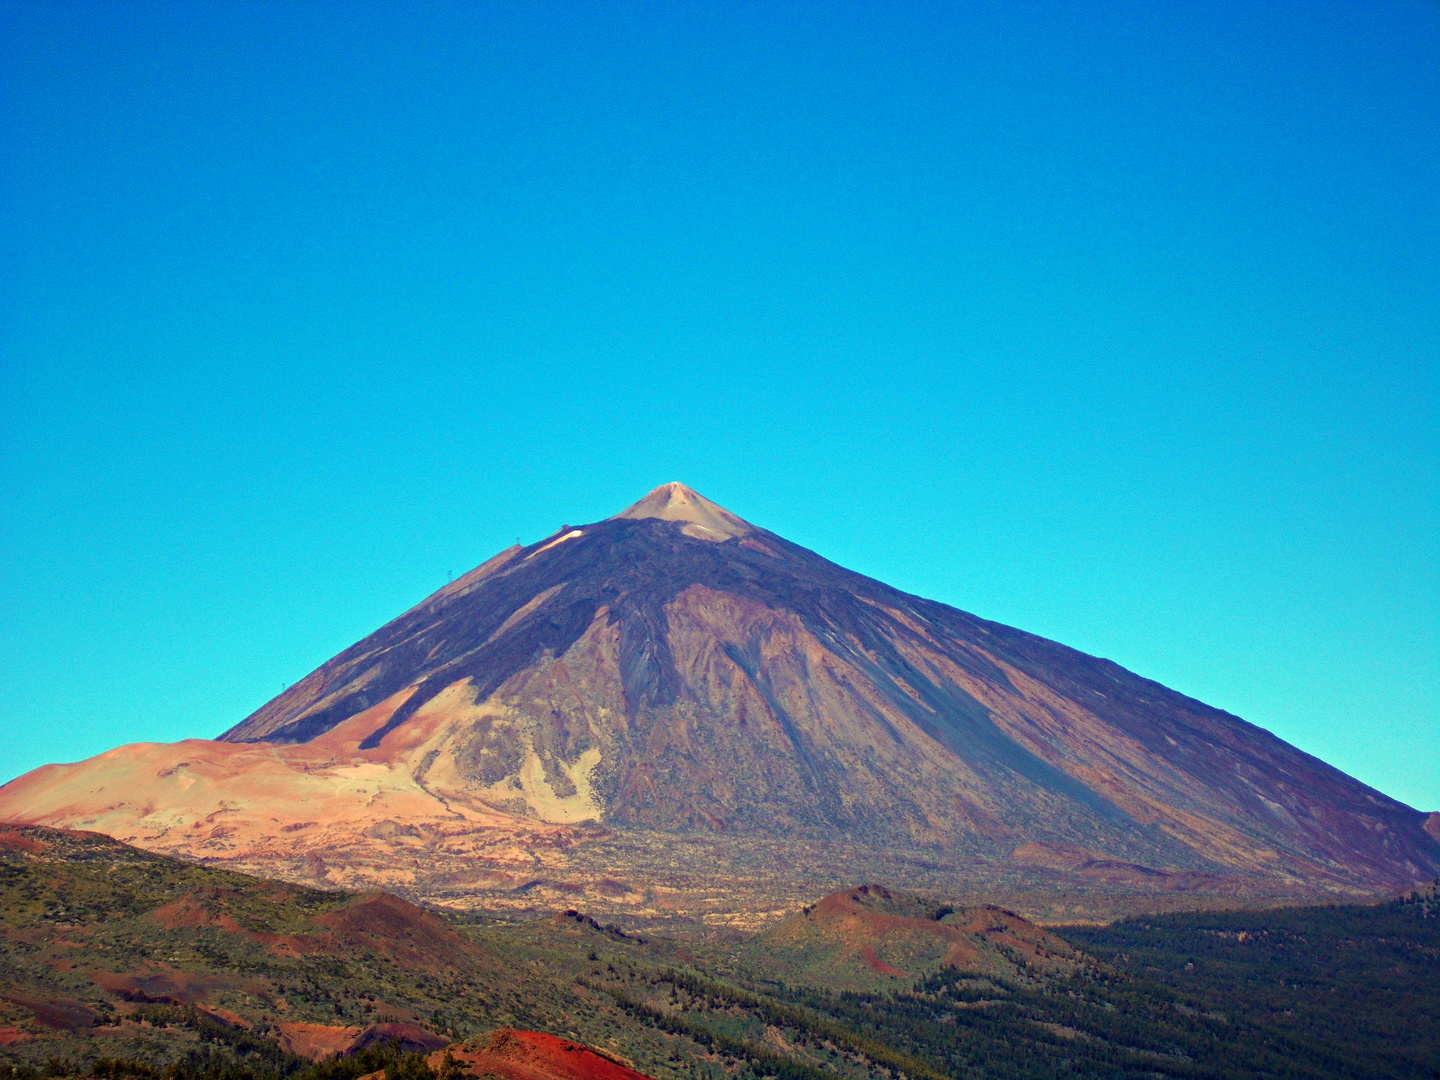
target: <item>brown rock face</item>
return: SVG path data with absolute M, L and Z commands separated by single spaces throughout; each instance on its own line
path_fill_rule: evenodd
M 0 789 L 0 818 L 99 829 L 140 845 L 335 884 L 374 884 L 452 903 L 547 903 L 581 893 L 590 908 L 646 914 L 720 912 L 706 897 L 752 889 L 749 913 L 853 880 L 858 873 L 904 880 L 894 866 L 864 868 L 876 855 L 909 861 L 911 883 L 933 888 L 1078 883 L 1091 893 L 1308 895 L 1385 889 L 1440 874 L 1440 847 L 1423 814 L 1378 793 L 1260 729 L 1093 656 L 884 586 L 749 524 L 680 485 L 665 485 L 619 516 L 504 551 L 328 662 L 216 741 L 125 747 L 74 766 L 47 766 Z

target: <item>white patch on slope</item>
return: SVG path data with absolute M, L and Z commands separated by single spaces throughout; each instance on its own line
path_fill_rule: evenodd
M 583 530 L 576 529 L 569 532 L 545 545 L 525 558 L 527 560 L 547 551 L 561 543 L 583 535 Z

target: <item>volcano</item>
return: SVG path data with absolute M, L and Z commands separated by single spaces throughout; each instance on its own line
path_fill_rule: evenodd
M 1440 875 L 1435 822 L 1251 724 L 1095 657 L 850 572 L 672 482 L 615 516 L 501 552 L 349 648 L 216 739 L 125 746 L 76 765 L 47 766 L 0 788 L 0 819 L 103 831 L 138 846 L 346 887 L 368 883 L 447 903 L 525 902 L 580 894 L 617 912 L 713 914 L 742 892 L 752 918 L 817 885 L 847 886 L 863 874 L 949 892 L 1035 888 L 1090 897 L 1280 897 L 1372 893 Z

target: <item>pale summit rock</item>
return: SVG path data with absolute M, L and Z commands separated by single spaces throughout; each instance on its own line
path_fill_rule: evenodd
M 614 517 L 622 519 L 641 519 L 652 518 L 670 521 L 682 521 L 688 523 L 682 531 L 691 536 L 717 542 L 733 537 L 739 537 L 755 532 L 753 526 L 679 482 L 670 482 L 654 489 L 643 498 Z

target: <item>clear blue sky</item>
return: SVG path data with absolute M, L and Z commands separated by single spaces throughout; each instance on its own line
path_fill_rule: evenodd
M 1440 808 L 1440 7 L 1420 1 L 1245 3 L 94 4 L 6 2 L 0 17 L 0 778 L 130 741 L 214 735 L 389 617 L 507 544 L 615 512 L 659 483 L 677 478 L 754 522 L 889 583 L 1092 651 L 1251 720 L 1415 806 Z

